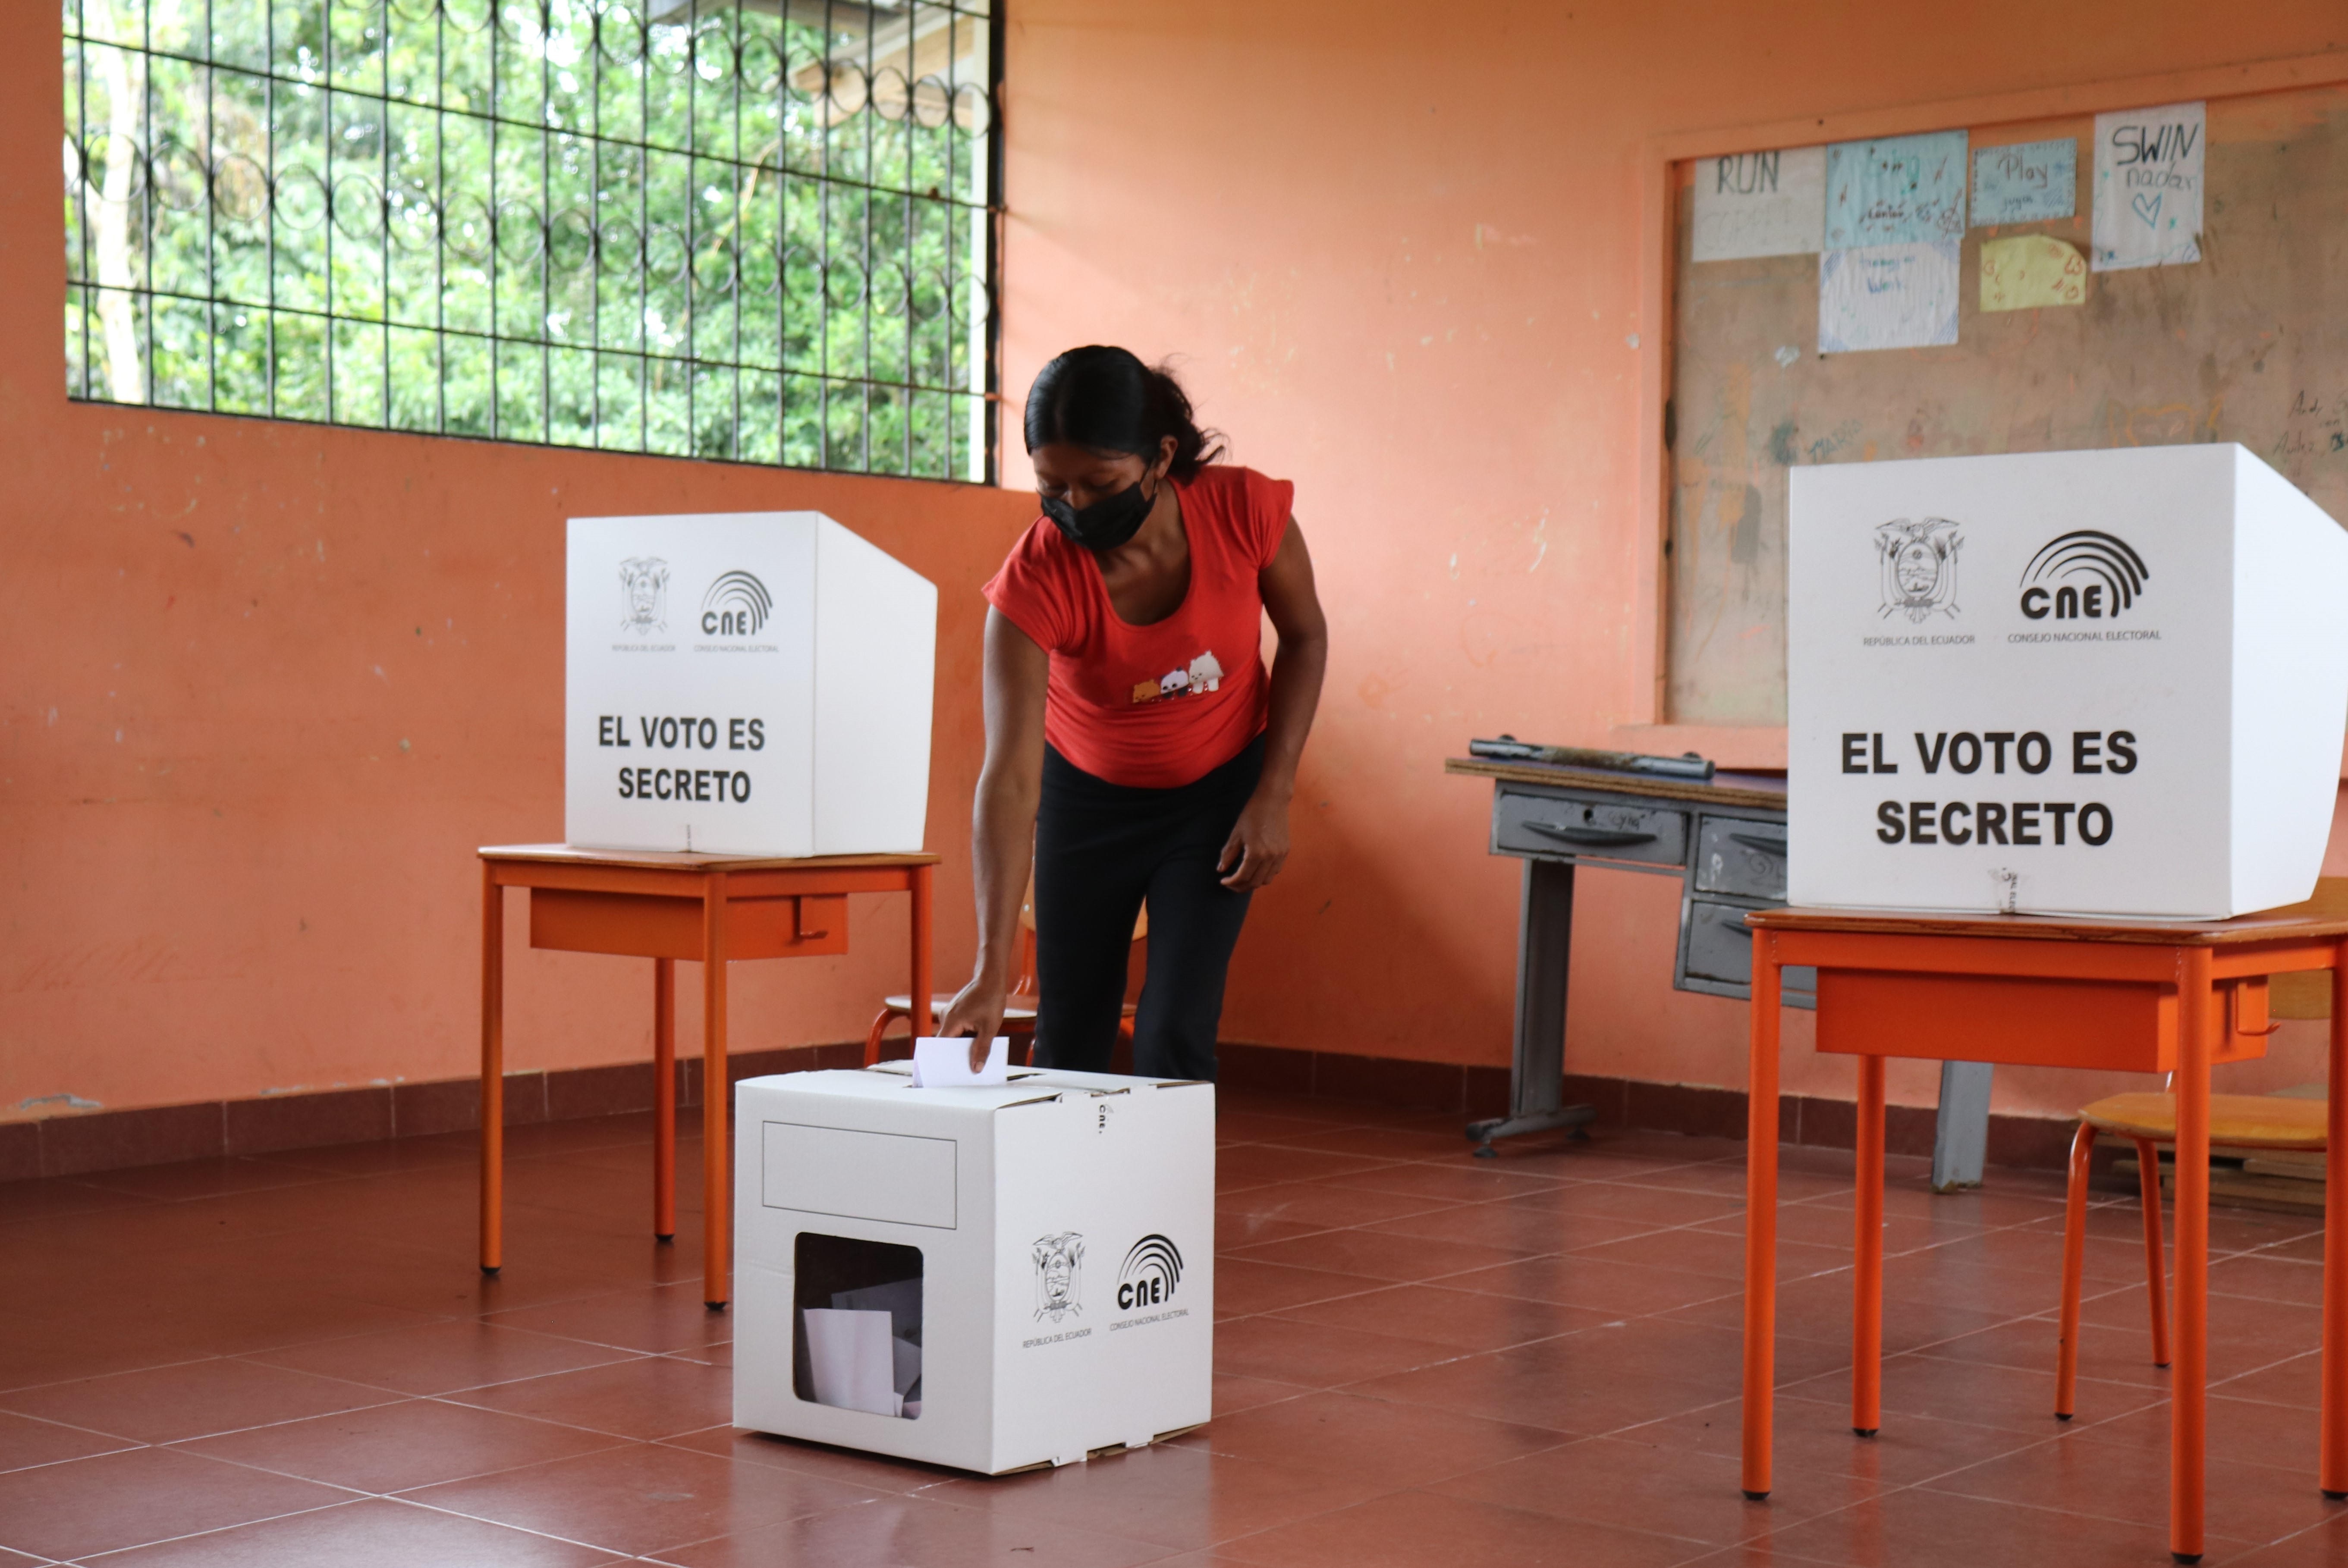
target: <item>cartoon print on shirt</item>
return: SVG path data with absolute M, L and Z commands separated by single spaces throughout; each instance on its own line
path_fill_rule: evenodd
M 1172 670 L 1155 680 L 1145 680 L 1136 683 L 1131 691 L 1130 701 L 1137 705 L 1185 696 L 1202 696 L 1218 689 L 1224 671 L 1211 651 L 1205 651 L 1192 660 L 1187 668 Z

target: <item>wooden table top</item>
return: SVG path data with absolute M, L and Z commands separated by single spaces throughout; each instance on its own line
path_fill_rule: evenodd
M 2217 945 L 2291 939 L 2326 939 L 2348 935 L 2348 878 L 2323 878 L 2309 901 L 2221 921 L 2171 921 L 2069 915 L 2013 915 L 1861 911 L 1787 907 L 1748 912 L 1746 923 L 1752 929 L 1932 936 L 1990 937 L 2166 945 Z
M 942 857 L 933 853 L 889 853 L 800 857 L 767 857 L 673 851 L 643 851 L 577 848 L 561 844 L 482 846 L 478 852 L 485 860 L 674 870 L 814 870 L 891 869 L 938 864 Z
M 1556 766 L 1538 763 L 1455 758 L 1445 761 L 1446 773 L 1519 782 L 1601 790 L 1626 795 L 1783 811 L 1787 800 L 1781 780 L 1776 789 Z

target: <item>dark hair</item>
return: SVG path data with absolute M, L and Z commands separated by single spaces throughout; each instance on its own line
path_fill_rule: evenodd
M 1166 366 L 1151 368 L 1121 346 L 1090 346 L 1070 349 L 1047 363 L 1035 377 L 1025 406 L 1025 436 L 1027 451 L 1051 444 L 1070 443 L 1099 451 L 1136 454 L 1155 461 L 1165 436 L 1176 438 L 1170 474 L 1185 482 L 1224 452 L 1220 433 L 1198 428 L 1189 399 Z

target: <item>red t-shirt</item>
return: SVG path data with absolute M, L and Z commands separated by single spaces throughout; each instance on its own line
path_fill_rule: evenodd
M 1260 654 L 1262 599 L 1258 574 L 1273 560 L 1290 520 L 1293 486 L 1243 468 L 1213 466 L 1176 485 L 1190 556 L 1187 595 L 1172 614 L 1148 627 L 1131 624 L 1116 614 L 1092 552 L 1069 542 L 1048 519 L 1039 517 L 983 591 L 989 602 L 1050 655 L 1045 732 L 1048 742 L 1076 767 L 1114 784 L 1168 789 L 1192 782 L 1234 757 L 1266 727 L 1269 682 Z

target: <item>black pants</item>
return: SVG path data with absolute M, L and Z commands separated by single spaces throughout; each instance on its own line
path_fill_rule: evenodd
M 1189 785 L 1159 790 L 1115 785 L 1082 770 L 1047 746 L 1036 831 L 1035 874 L 1039 1007 L 1035 1036 L 1037 1063 L 1070 1070 L 1107 1072 L 1120 1022 L 1132 930 L 1145 899 L 1148 915 L 1147 977 L 1135 1020 L 1134 1071 L 1144 1076 L 1211 1080 L 1228 965 L 1251 897 L 1221 886 L 1215 862 L 1260 776 L 1264 744 L 1261 736 L 1231 760 Z

